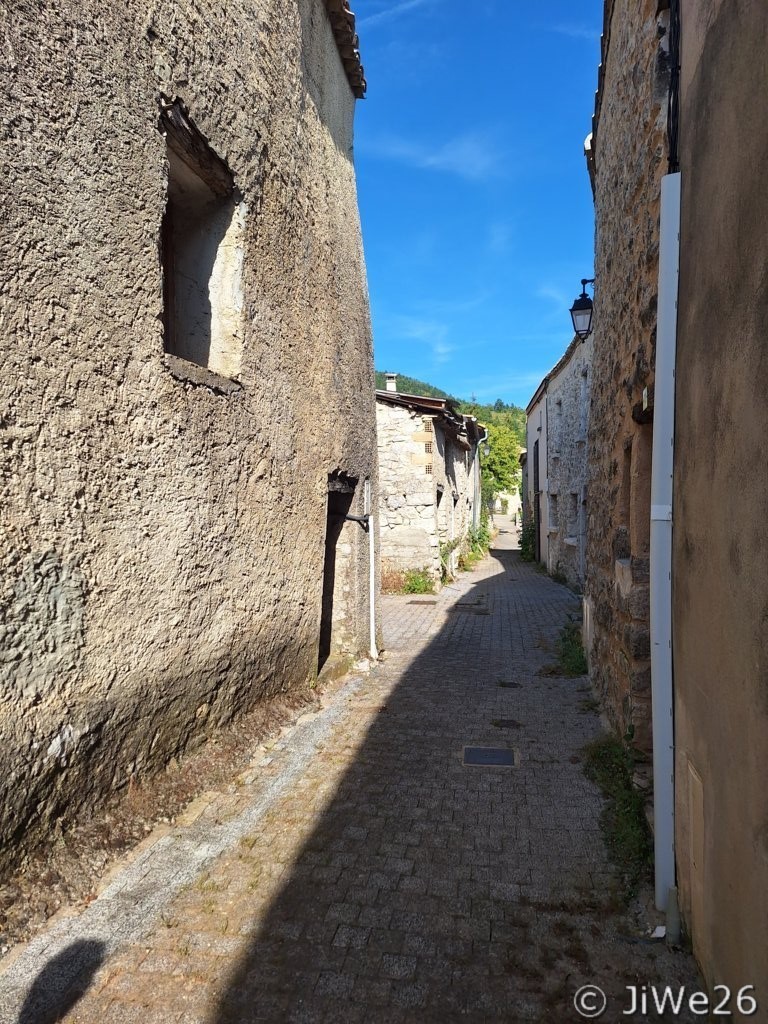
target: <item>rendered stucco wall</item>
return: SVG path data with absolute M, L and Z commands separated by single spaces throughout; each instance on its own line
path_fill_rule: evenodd
M 604 74 L 594 139 L 596 236 L 593 360 L 589 437 L 586 608 L 591 634 L 590 672 L 616 729 L 622 734 L 630 733 L 637 748 L 651 750 L 649 594 L 650 476 L 657 292 L 660 179 L 667 169 L 666 127 L 668 90 L 667 11 L 657 15 L 657 0 L 618 0 L 606 6 Z M 642 397 L 647 388 L 646 409 Z
M 321 0 L 244 0 L 236 11 L 212 0 L 43 5 L 24 0 L 0 11 L 4 41 L 0 261 L 3 330 L 0 342 L 0 694 L 0 831 L 9 857 L 88 801 L 158 766 L 188 743 L 270 694 L 305 684 L 317 666 L 328 475 L 339 470 L 359 481 L 352 510 L 362 514 L 363 479 L 376 477 L 372 347 L 351 150 L 354 101 Z M 239 376 L 234 383 L 163 354 L 160 230 L 166 199 L 167 147 L 158 130 L 159 93 L 182 96 L 192 118 L 233 173 L 247 211 L 243 231 L 243 341 Z M 351 550 L 342 559 L 351 591 L 344 627 L 351 646 L 364 651 L 368 637 L 368 547 L 360 529 L 344 533 Z
M 696 955 L 710 984 L 755 985 L 759 1011 L 751 1020 L 763 1020 L 768 1012 L 768 705 L 768 476 L 765 453 L 768 430 L 768 278 L 768 194 L 765 187 L 768 144 L 765 122 L 768 69 L 765 58 L 768 10 L 763 3 L 684 0 L 682 7 L 681 148 L 682 214 L 677 367 L 674 493 L 673 634 L 676 740 L 676 851 L 681 904 Z

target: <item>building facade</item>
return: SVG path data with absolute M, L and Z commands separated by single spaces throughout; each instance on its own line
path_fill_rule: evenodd
M 661 178 L 667 169 L 667 112 L 669 93 L 669 14 L 654 0 L 610 0 L 606 4 L 597 98 L 588 161 L 595 199 L 595 277 L 589 463 L 584 635 L 592 680 L 618 733 L 629 736 L 637 749 L 651 752 L 651 727 L 649 603 L 650 494 Z
M 478 526 L 481 500 L 478 445 L 485 437 L 485 431 L 474 418 L 458 414 L 445 399 L 406 395 L 397 393 L 395 375 L 388 375 L 388 390 L 375 392 L 379 452 L 380 498 L 379 514 L 382 573 L 385 584 L 396 589 L 406 571 L 427 570 L 435 582 L 439 582 L 444 571 L 451 575 L 456 569 L 461 548 L 471 526 Z
M 565 578 L 570 586 L 581 591 L 585 577 L 587 446 L 590 394 L 591 336 L 584 343 L 576 336 L 561 359 L 540 384 L 527 408 L 527 457 L 533 453 L 533 473 L 529 467 L 526 474 L 527 504 L 536 527 L 536 558 L 552 573 Z
M 150 8 L 133 0 L 111 8 L 86 1 L 53 7 L 22 3 L 0 13 L 8 53 L 3 82 L 5 125 L 0 281 L 4 327 L 0 350 L 0 516 L 0 685 L 6 704 L 0 723 L 0 827 L 7 859 L 106 794 L 160 767 L 201 736 L 272 695 L 306 686 L 333 651 L 368 651 L 372 618 L 368 535 L 344 515 L 375 511 L 377 480 L 371 331 L 351 152 L 355 101 L 365 90 L 351 15 L 342 2 L 243 0 L 236 18 L 219 2 Z
M 668 757 L 670 771 L 655 774 L 657 897 L 662 792 L 671 789 L 670 893 L 677 896 L 683 921 L 710 992 L 719 985 L 756 1000 L 757 1009 L 732 1005 L 735 1019 L 763 1019 L 768 991 L 768 792 L 764 783 L 768 761 L 768 616 L 766 609 L 768 475 L 764 455 L 768 394 L 766 251 L 768 208 L 763 170 L 768 154 L 764 112 L 768 73 L 764 54 L 768 13 L 765 4 L 714 0 L 631 5 L 607 2 L 600 86 L 590 162 L 597 216 L 594 394 L 589 448 L 595 461 L 590 483 L 587 610 L 592 622 L 591 667 L 616 725 L 647 747 L 650 691 L 654 696 L 654 764 Z M 653 585 L 651 631 L 647 634 L 648 571 Z M 659 529 L 665 524 L 670 536 L 668 567 Z
M 768 149 L 766 124 L 768 8 L 762 3 L 681 0 L 680 11 L 679 169 L 682 189 L 675 406 L 672 589 L 672 634 L 674 671 L 676 858 L 681 906 L 696 956 L 710 985 L 755 986 L 756 1021 L 768 1013 L 768 751 L 768 472 L 764 451 L 768 422 L 768 290 L 766 286 L 768 201 L 764 178 Z

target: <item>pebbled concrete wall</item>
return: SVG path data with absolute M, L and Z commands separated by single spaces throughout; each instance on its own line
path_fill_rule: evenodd
M 168 757 L 270 694 L 305 684 L 317 667 L 328 475 L 338 470 L 359 481 L 351 510 L 362 515 L 362 481 L 377 478 L 372 347 L 352 156 L 353 96 L 321 0 L 243 0 L 237 11 L 213 1 L 36 4 L 21 0 L 1 10 L 2 60 L 0 291 L 2 310 L 0 365 L 0 825 L 6 862 L 108 790 L 162 766 Z M 159 93 L 182 96 L 194 121 L 232 172 L 244 202 L 243 340 L 239 374 L 234 381 L 164 354 L 160 228 L 166 200 L 167 154 L 157 123 Z M 343 560 L 352 594 L 343 627 L 353 649 L 368 647 L 368 542 L 358 529 Z
M 606 5 L 601 82 L 595 119 L 592 150 L 596 229 L 593 365 L 590 419 L 585 618 L 590 638 L 589 662 L 593 681 L 618 732 L 631 734 L 638 749 L 651 750 L 649 597 L 650 474 L 656 323 L 660 181 L 667 168 L 666 124 L 669 75 L 667 27 L 669 12 L 657 13 L 657 0 L 617 0 Z M 647 388 L 648 408 L 643 409 L 643 393 Z

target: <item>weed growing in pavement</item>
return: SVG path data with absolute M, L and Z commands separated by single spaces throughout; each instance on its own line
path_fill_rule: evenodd
M 584 675 L 587 671 L 586 657 L 582 643 L 580 626 L 576 623 L 569 623 L 563 628 L 555 645 L 559 666 L 562 670 L 562 674 L 571 677 Z
M 623 897 L 626 904 L 635 895 L 641 882 L 650 878 L 653 860 L 653 847 L 645 814 L 643 796 L 632 784 L 634 764 L 632 753 L 613 735 L 604 735 L 583 748 L 585 774 L 600 787 L 608 802 L 601 816 L 601 825 L 610 857 L 620 871 Z
M 430 594 L 434 593 L 434 582 L 430 572 L 427 568 L 419 570 L 409 570 L 404 575 L 403 588 L 403 592 L 407 594 Z

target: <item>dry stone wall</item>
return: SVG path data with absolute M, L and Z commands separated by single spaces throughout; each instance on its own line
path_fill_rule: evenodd
M 593 377 L 589 433 L 590 471 L 588 490 L 586 617 L 591 674 L 619 731 L 631 733 L 637 746 L 650 750 L 650 651 L 648 602 L 651 450 L 657 290 L 660 180 L 667 169 L 666 122 L 669 73 L 666 35 L 668 12 L 657 14 L 656 0 L 619 0 L 606 6 L 602 75 L 593 143 L 593 176 L 596 216 L 596 243 Z
M 377 481 L 372 348 L 352 158 L 354 98 L 321 0 L 243 0 L 236 9 L 214 1 L 37 4 L 22 0 L 0 11 L 3 50 L 2 175 L 0 394 L 0 827 L 7 858 L 110 789 L 160 767 L 169 756 L 265 697 L 306 683 L 316 669 L 329 474 L 339 470 L 358 481 L 351 510 L 361 515 L 363 480 Z M 164 354 L 161 237 L 169 163 L 158 121 L 160 95 L 181 97 L 197 127 L 229 168 L 244 205 L 240 372 L 233 380 Z M 344 631 L 350 648 L 366 649 L 368 625 L 368 552 L 366 535 L 358 527 L 345 533 L 348 598 Z

